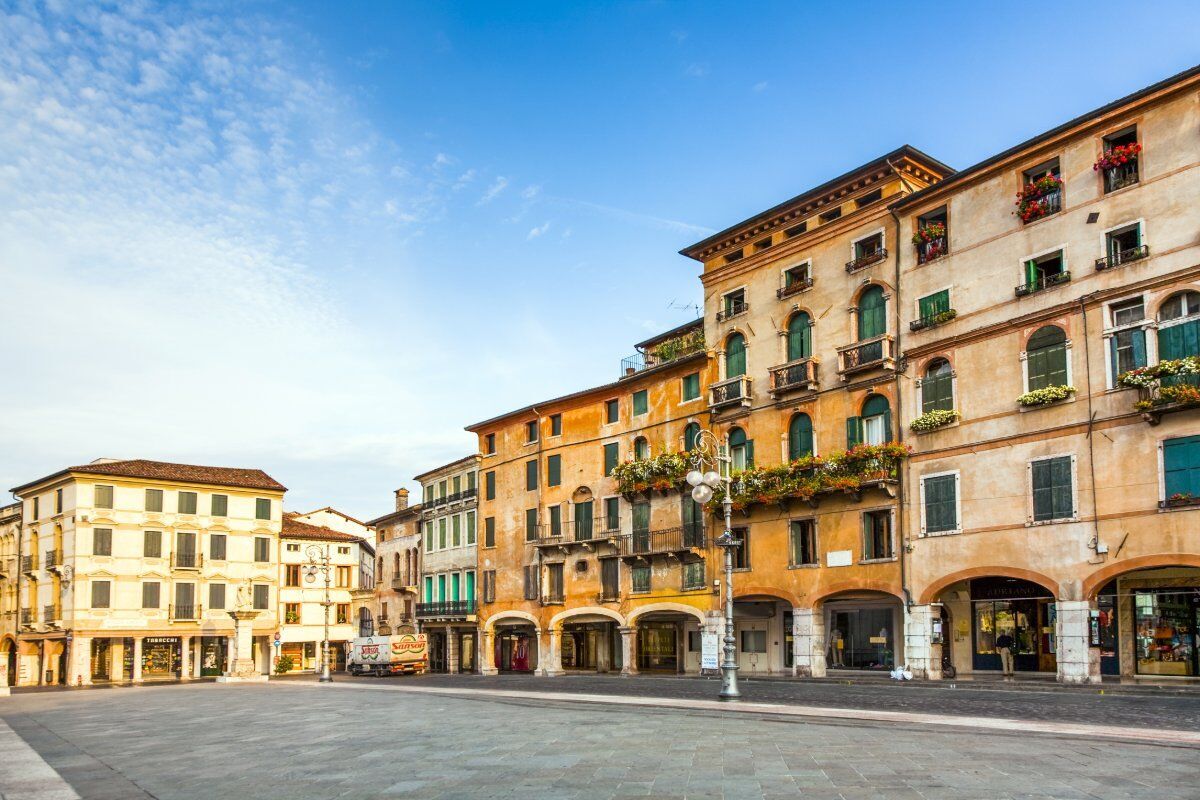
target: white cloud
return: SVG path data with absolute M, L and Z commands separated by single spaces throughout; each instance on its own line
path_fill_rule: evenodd
M 551 221 L 547 221 L 539 226 L 532 228 L 527 235 L 527 241 L 530 241 L 547 233 L 551 226 Z
M 541 185 L 531 185 L 524 188 L 521 192 L 522 199 L 529 200 L 535 199 L 541 192 Z
M 756 93 L 761 93 L 765 91 L 768 87 L 768 81 L 761 81 L 753 85 L 752 91 Z
M 478 202 L 482 205 L 490 203 L 505 190 L 509 182 L 507 178 L 503 176 L 499 176 L 488 188 Z

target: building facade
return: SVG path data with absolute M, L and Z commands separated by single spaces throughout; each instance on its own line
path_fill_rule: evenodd
M 416 632 L 416 605 L 420 597 L 421 577 L 421 534 L 422 504 L 409 505 L 409 490 L 402 488 L 395 491 L 395 507 L 393 512 L 369 521 L 377 535 L 376 594 L 374 610 L 377 622 L 376 631 L 380 635 L 404 632 Z
M 351 599 L 351 614 L 358 636 L 371 636 L 375 631 L 376 595 L 376 571 L 375 554 L 376 532 L 373 526 L 331 507 L 326 507 L 312 511 L 293 515 L 294 520 L 352 536 L 362 543 L 356 547 L 359 558 L 359 574 L 354 586 L 350 591 Z
M 20 553 L 15 668 L 17 685 L 138 681 L 215 676 L 229 668 L 236 646 L 231 610 L 245 609 L 259 612 L 253 621 L 254 662 L 264 674 L 270 666 L 270 635 L 276 630 L 278 542 L 285 488 L 260 470 L 207 467 L 140 460 L 100 460 L 90 464 L 70 467 L 12 490 L 21 505 Z
M 420 598 L 414 610 L 422 631 L 429 635 L 429 670 L 435 672 L 474 672 L 479 669 L 476 600 L 479 458 L 473 454 L 415 477 L 423 486 L 423 503 L 421 507 Z
M 0 508 L 0 658 L 6 669 L 4 686 L 15 685 L 17 674 L 17 630 L 19 613 L 18 592 L 20 531 L 21 527 L 21 503 L 14 503 Z

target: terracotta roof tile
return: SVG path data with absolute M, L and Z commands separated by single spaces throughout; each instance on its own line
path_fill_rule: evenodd
M 14 492 L 42 482 L 58 475 L 72 472 L 119 477 L 128 477 L 194 483 L 202 483 L 233 487 L 285 492 L 285 487 L 261 470 L 224 467 L 204 466 L 153 461 L 141 459 L 134 459 L 87 464 L 69 467 L 59 473 L 15 489 Z
M 281 538 L 307 539 L 365 544 L 365 540 L 360 537 L 334 530 L 323 526 L 319 526 L 299 521 L 296 512 L 284 513 L 282 527 Z

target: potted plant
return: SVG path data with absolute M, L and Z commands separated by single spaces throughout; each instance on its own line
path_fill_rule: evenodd
M 957 411 L 944 409 L 934 409 L 917 416 L 910 424 L 910 428 L 914 431 L 920 433 L 934 430 L 950 424 L 958 419 L 959 415 Z
M 1063 184 L 1062 178 L 1052 174 L 1047 174 L 1025 185 L 1016 195 L 1017 214 L 1025 224 L 1049 214 L 1051 209 L 1045 199 L 1061 191 Z
M 1024 407 L 1038 407 L 1053 404 L 1067 399 L 1076 392 L 1075 386 L 1055 385 L 1027 392 L 1017 398 L 1017 402 Z
M 1142 149 L 1141 143 L 1133 142 L 1127 144 L 1115 146 L 1104 150 L 1100 157 L 1093 165 L 1094 171 L 1113 169 L 1122 166 L 1135 160 Z

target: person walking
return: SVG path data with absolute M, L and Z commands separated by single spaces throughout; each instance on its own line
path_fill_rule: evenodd
M 996 640 L 996 649 L 1000 656 L 1003 677 L 1013 677 L 1013 658 L 1012 649 L 1015 643 L 1013 637 L 1007 633 L 1002 633 Z

